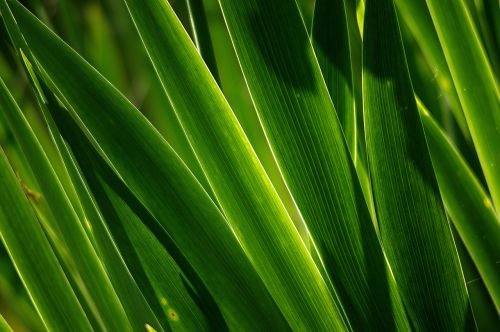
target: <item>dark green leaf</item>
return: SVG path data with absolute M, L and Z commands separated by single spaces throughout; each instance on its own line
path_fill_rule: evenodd
M 480 273 L 490 294 L 496 305 L 498 311 L 500 312 L 500 267 L 498 263 L 500 256 L 500 223 L 493 209 L 493 204 L 480 183 L 459 153 L 420 102 L 419 105 L 422 119 L 438 183 L 446 208 L 457 230 Z
M 364 113 L 368 159 L 371 172 L 375 202 L 381 239 L 404 303 L 414 327 L 418 330 L 463 330 L 473 325 L 467 293 L 455 246 L 439 193 L 414 96 L 407 66 L 393 0 L 369 0 L 366 4 L 364 27 L 363 72 Z

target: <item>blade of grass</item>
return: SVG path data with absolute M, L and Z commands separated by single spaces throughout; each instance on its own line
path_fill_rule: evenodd
M 104 185 L 105 191 L 116 210 L 117 215 L 121 220 L 127 234 L 138 255 L 145 272 L 153 287 L 158 301 L 162 307 L 172 330 L 193 331 L 223 331 L 228 329 L 223 320 L 217 321 L 221 317 L 219 312 L 210 312 L 207 320 L 202 311 L 195 302 L 195 292 L 186 277 L 173 259 L 154 235 L 141 221 L 118 195 L 111 188 Z
M 500 19 L 500 8 L 499 4 L 489 0 L 469 0 L 465 1 L 468 11 L 477 30 L 476 30 L 479 34 L 480 40 L 485 49 L 485 53 L 487 56 L 489 62 L 494 73 L 499 74 L 500 45 L 495 43 L 493 31 L 494 31 L 490 25 L 489 27 L 486 11 L 491 11 L 489 14 L 496 20 Z
M 62 139 L 50 113 L 57 113 L 60 106 L 55 97 L 42 82 L 41 86 L 45 101 L 41 106 L 42 112 L 57 148 L 63 161 L 78 195 L 83 213 L 82 225 L 87 228 L 89 235 L 95 240 L 96 248 L 107 272 L 127 315 L 129 321 L 134 329 L 139 330 L 143 328 L 145 323 L 147 323 L 158 331 L 162 331 L 160 324 L 142 294 L 126 266 L 109 232 L 101 215 L 95 206 L 93 200 L 65 143 Z M 30 75 L 36 75 L 31 70 Z M 35 81 L 37 77 L 31 78 Z
M 253 330 L 269 326 L 286 329 L 283 319 L 224 218 L 206 192 L 182 161 L 146 119 L 114 88 L 95 70 L 19 4 L 12 2 L 12 7 L 22 32 L 39 64 L 35 69 L 48 85 L 64 103 L 72 117 L 99 152 L 123 180 L 139 200 L 163 226 L 200 276 L 220 307 L 229 326 L 235 328 Z
M 130 270 L 133 274 L 146 297 L 168 330 L 169 325 L 167 317 L 173 322 L 172 328 L 185 326 L 187 330 L 206 330 L 207 323 L 188 294 L 183 283 L 177 282 L 180 277 L 180 269 L 152 233 L 154 229 L 156 235 L 165 233 L 163 229 L 152 225 L 157 223 L 144 208 L 137 208 L 142 205 L 132 195 L 125 185 L 94 150 L 74 121 L 61 109 L 51 109 L 69 144 L 73 150 L 93 196 L 100 209 L 99 213 L 107 220 L 107 224 L 121 252 L 126 253 L 124 257 Z M 212 326 L 212 330 L 225 330 L 223 320 L 216 306 L 207 317 L 211 323 L 219 319 L 223 322 L 216 326 Z M 175 306 L 175 318 L 169 315 L 168 308 L 164 303 L 166 299 L 169 304 Z M 206 290 L 197 282 L 196 292 L 199 297 L 207 294 Z M 189 282 L 194 282 L 192 277 Z M 147 227 L 151 227 L 151 232 Z
M 207 20 L 205 8 L 202 0 L 186 0 L 188 12 L 189 12 L 191 27 L 193 35 L 193 40 L 200 54 L 204 60 L 217 83 L 220 84 L 220 82 L 216 60 L 211 40 L 209 26 Z
M 363 70 L 364 116 L 369 166 L 371 171 L 375 203 L 378 215 L 378 222 L 383 246 L 408 313 L 416 330 L 463 330 L 473 325 L 466 289 L 451 231 L 444 212 L 418 112 L 409 75 L 393 0 L 369 0 L 366 4 L 363 40 Z
M 87 300 L 94 303 L 98 316 L 102 317 L 104 324 L 127 330 L 129 325 L 120 303 L 100 262 L 68 198 L 37 139 L 27 121 L 2 81 L 0 85 L 0 107 L 5 118 L 20 145 L 25 156 L 29 162 L 31 168 L 54 217 L 51 227 L 56 233 L 57 237 L 61 240 L 69 255 L 69 265 L 76 269 L 85 282 L 86 294 L 90 296 Z
M 0 331 L 3 332 L 13 332 L 12 328 L 11 328 L 2 315 L 0 315 Z
M 453 234 L 456 241 L 459 256 L 464 275 L 472 309 L 478 332 L 483 332 L 494 331 L 500 324 L 500 316 L 479 272 L 478 271 L 464 244 L 455 228 Z
M 161 0 L 144 2 L 135 0 L 126 0 L 129 10 L 157 72 L 159 78 L 190 141 L 192 147 L 199 161 L 221 207 L 270 292 L 292 327 L 296 329 L 308 328 L 320 330 L 343 329 L 343 323 L 328 291 L 327 287 L 262 166 L 234 114 L 169 4 Z
M 315 4 L 315 8 L 312 33 L 312 40 L 316 56 L 337 114 L 361 184 L 370 212 L 372 219 L 376 225 L 376 220 L 369 176 L 366 169 L 366 156 L 362 118 L 361 85 L 361 38 L 356 19 L 356 6 L 355 1 L 347 0 L 317 0 Z
M 354 62 L 352 51 L 354 41 L 353 34 L 359 31 L 357 25 L 353 29 L 347 16 L 354 9 L 350 7 L 355 3 L 352 1 L 340 0 L 319 0 L 315 2 L 312 38 L 315 53 L 319 64 L 321 68 L 324 79 L 337 113 L 349 149 L 352 155 L 354 160 L 356 160 L 357 141 L 356 124 L 356 104 L 354 94 L 354 72 L 352 60 Z
M 1 147 L 0 148 L 0 202 L 0 233 L 4 244 L 35 306 L 47 328 L 54 331 L 93 331 L 54 254 L 33 211 L 20 187 Z
M 424 1 L 416 0 L 396 0 L 395 2 L 402 18 L 412 33 L 423 52 L 432 69 L 440 89 L 446 94 L 452 112 L 465 138 L 470 140 L 470 134 L 467 124 L 447 63 L 428 9 Z
M 498 311 L 500 312 L 500 277 L 498 263 L 500 256 L 500 221 L 495 214 L 491 200 L 477 179 L 460 154 L 429 114 L 424 105 L 419 102 L 418 104 L 428 143 L 434 169 L 445 206 L 457 230 L 481 275 Z
M 496 80 L 470 16 L 463 1 L 443 0 L 425 0 L 430 12 L 461 103 L 482 168 L 496 209 L 500 209 L 500 150 L 497 145 L 491 142 L 500 142 L 500 95 Z
M 298 8 L 294 0 L 265 1 L 255 0 L 238 3 L 233 1 L 219 0 L 227 26 L 254 104 L 284 179 L 311 234 L 312 239 L 353 329 L 368 330 L 375 323 L 383 329 L 405 328 L 406 320 L 404 309 L 399 304 L 397 292 L 386 271 L 385 261 L 347 146 L 356 146 L 354 124 L 347 145 L 334 107 L 331 100 Z M 343 64 L 333 64 L 350 68 L 336 68 L 336 75 L 346 75 L 342 84 L 353 84 L 353 72 L 349 58 L 348 36 L 344 36 L 347 55 L 343 54 Z M 354 123 L 354 99 L 351 92 L 348 100 L 340 104 L 347 109 L 340 112 L 348 115 Z M 329 15 L 333 12 L 320 7 L 323 15 Z M 339 20 L 347 20 L 345 11 L 340 13 Z M 341 86 L 342 93 L 354 87 Z
M 29 163 L 53 214 L 54 218 L 53 228 L 67 250 L 70 261 L 68 265 L 74 268 L 82 278 L 86 289 L 83 293 L 87 296 L 92 308 L 96 310 L 97 316 L 101 318 L 103 325 L 126 331 L 131 328 L 122 306 L 115 292 L 103 266 L 83 228 L 81 223 L 46 155 L 21 111 L 11 96 L 2 92 L 2 102 L 6 118 Z M 0 11 L 14 44 L 25 49 L 25 54 L 31 54 L 18 28 L 6 1 L 2 0 L 0 4 Z M 41 92 L 40 88 L 34 80 L 35 89 Z M 23 51 L 19 49 L 21 59 Z

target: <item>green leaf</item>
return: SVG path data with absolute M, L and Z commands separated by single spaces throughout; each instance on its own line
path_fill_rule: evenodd
M 1 314 L 0 317 L 0 331 L 3 332 L 10 332 L 14 331 L 12 329 L 5 320 L 3 316 Z
M 251 264 L 226 221 L 206 192 L 182 161 L 146 119 L 127 100 L 87 63 L 20 5 L 12 1 L 12 7 L 22 32 L 39 64 L 35 68 L 49 86 L 65 104 L 70 114 L 101 155 L 119 175 L 137 198 L 150 212 L 168 233 L 177 246 L 199 275 L 219 306 L 229 327 L 250 330 L 258 330 L 266 326 L 286 329 L 282 316 Z
M 366 4 L 364 26 L 363 71 L 364 115 L 369 166 L 371 171 L 374 196 L 381 239 L 404 303 L 415 329 L 420 330 L 463 330 L 470 327 L 473 323 L 464 281 L 450 228 L 444 212 L 418 112 L 409 75 L 393 0 L 369 0 Z
M 312 33 L 312 39 L 314 50 L 326 84 L 336 111 L 362 187 L 373 221 L 376 226 L 376 217 L 374 208 L 369 176 L 366 169 L 366 152 L 362 119 L 361 84 L 361 38 L 356 19 L 355 1 L 347 0 L 317 0 L 315 4 L 315 9 Z
M 55 331 L 93 331 L 55 256 L 32 209 L 29 204 L 7 160 L 2 148 L 0 148 L 0 206 L 0 233 L 4 244 L 31 298 L 47 329 Z M 3 81 L 0 81 L 3 89 Z
M 404 328 L 406 323 L 404 309 L 400 305 L 394 283 L 387 274 L 385 261 L 344 137 L 338 118 L 297 6 L 294 1 L 286 0 L 265 1 L 257 0 L 239 2 L 220 0 L 220 4 L 253 101 L 276 159 L 295 202 L 311 234 L 312 239 L 352 327 L 361 330 L 370 329 L 374 323 L 384 329 Z M 355 131 L 353 87 L 353 71 L 349 53 L 339 54 L 340 47 L 334 51 L 341 60 L 331 60 L 332 49 L 321 49 L 321 63 L 334 71 L 326 70 L 328 82 L 333 85 L 332 80 L 338 79 L 340 87 L 331 86 L 341 91 L 331 96 L 344 109 L 338 113 L 352 118 L 352 132 L 344 130 L 350 145 L 355 146 Z M 318 3 L 321 14 L 317 14 L 316 29 L 323 28 L 324 15 L 335 21 L 347 20 L 345 11 L 340 12 L 338 20 L 331 18 L 335 11 L 333 7 L 324 7 Z M 317 40 L 317 48 L 325 47 L 338 38 L 330 37 L 326 31 L 321 37 L 328 41 Z M 349 48 L 347 29 L 335 33 L 343 34 L 343 47 Z M 320 39 L 318 30 L 315 37 Z
M 26 157 L 54 217 L 50 222 L 51 227 L 67 252 L 68 261 L 66 263 L 79 274 L 83 281 L 82 292 L 96 315 L 100 320 L 103 328 L 112 328 L 127 331 L 131 328 L 128 320 L 103 266 L 85 232 L 80 221 L 44 151 L 38 141 L 22 112 L 4 86 L 0 94 L 3 113 L 23 152 Z M 9 9 L 6 0 L 1 0 L 0 5 L 1 13 L 10 35 L 15 44 L 25 49 L 25 55 L 30 53 L 16 25 L 15 19 Z
M 125 260 L 144 295 L 155 310 L 166 330 L 170 330 L 168 321 L 172 322 L 172 330 L 180 329 L 201 331 L 207 329 L 207 323 L 186 289 L 181 270 L 156 238 L 165 233 L 163 229 L 157 226 L 157 221 L 149 214 L 117 176 L 94 150 L 74 121 L 61 109 L 52 109 L 54 116 L 58 121 L 58 126 L 71 147 L 93 195 L 92 199 L 99 205 L 100 210 L 95 212 L 105 218 L 110 231 Z M 221 317 L 220 312 L 211 311 L 209 316 L 212 323 Z M 204 290 L 203 286 L 196 289 L 199 297 Z M 211 326 L 215 330 L 222 330 L 220 326 Z M 146 226 L 155 231 L 155 236 Z M 97 229 L 92 233 L 98 233 Z M 186 269 L 186 263 L 182 266 Z
M 135 330 L 139 330 L 143 329 L 145 322 L 159 331 L 162 331 L 159 323 L 126 266 L 125 263 L 106 226 L 102 216 L 96 207 L 94 200 L 83 179 L 71 153 L 63 140 L 55 123 L 50 113 L 59 114 L 62 110 L 55 97 L 42 82 L 41 84 L 45 98 L 45 103 L 41 105 L 42 111 L 57 147 L 60 153 L 77 193 L 83 214 L 82 224 L 86 228 L 89 235 L 95 242 L 96 248 L 107 272 L 127 315 L 128 319 Z M 36 80 L 36 76 L 32 79 Z
M 498 262 L 500 255 L 500 221 L 496 215 L 491 201 L 482 186 L 457 150 L 432 118 L 423 105 L 419 103 L 420 114 L 425 131 L 434 168 L 441 194 L 447 210 L 459 234 L 479 271 L 482 278 L 496 306 L 498 312 L 500 312 L 500 276 Z
M 207 65 L 216 81 L 220 83 L 215 55 L 212 44 L 205 8 L 202 0 L 186 0 L 188 10 L 190 17 L 191 28 L 193 36 L 193 41 L 204 61 Z
M 496 209 L 500 209 L 500 150 L 495 142 L 500 142 L 500 95 L 496 80 L 479 39 L 478 34 L 467 11 L 464 1 L 444 0 L 426 0 L 430 12 L 461 103 L 482 168 Z
M 133 212 L 129 206 L 109 187 L 104 187 L 112 205 L 115 207 L 117 215 L 121 221 L 130 240 L 135 249 L 147 276 L 155 292 L 158 301 L 161 305 L 173 331 L 210 331 L 209 322 L 195 302 L 197 294 L 180 268 L 158 240 Z M 227 329 L 224 322 L 216 322 L 221 313 L 215 312 L 210 312 L 208 317 L 212 322 L 211 330 L 223 330 Z
M 334 105 L 349 148 L 354 159 L 356 159 L 357 140 L 356 123 L 356 104 L 354 94 L 354 72 L 353 43 L 360 42 L 359 31 L 357 26 L 351 26 L 355 21 L 348 20 L 348 15 L 355 13 L 354 1 L 346 0 L 317 0 L 315 4 L 312 38 L 315 53 L 327 87 Z M 358 36 L 357 40 L 353 40 L 355 32 Z
M 168 3 L 160 0 L 147 2 L 132 0 L 127 2 L 130 12 L 160 79 L 216 197 L 224 213 L 274 299 L 293 328 L 322 330 L 343 329 L 343 324 L 326 285 L 265 172 L 234 114 L 204 63 Z M 344 146 L 341 158 L 348 159 L 347 150 Z M 239 6 L 247 7 L 246 2 L 238 2 Z M 341 135 L 338 125 L 337 136 Z M 325 88 L 325 98 L 329 94 Z
M 479 332 L 495 330 L 500 324 L 500 316 L 479 272 L 478 271 L 463 242 L 457 232 L 455 227 L 453 234 L 455 239 L 460 260 L 464 275 L 475 322 Z
M 86 300 L 94 303 L 96 314 L 102 317 L 102 324 L 119 327 L 127 330 L 128 321 L 100 261 L 90 243 L 74 210 L 46 156 L 23 114 L 15 102 L 2 81 L 0 88 L 0 109 L 21 147 L 24 154 L 29 162 L 38 183 L 54 217 L 51 221 L 51 227 L 62 244 L 67 250 L 68 265 L 75 269 L 84 281 L 86 290 Z
M 458 96 L 442 49 L 428 9 L 425 1 L 417 0 L 396 0 L 395 3 L 401 15 L 402 20 L 406 23 L 422 50 L 426 59 L 430 66 L 441 90 L 445 93 L 450 104 L 450 108 L 464 136 L 470 139 L 470 135 L 466 120 L 462 110 Z

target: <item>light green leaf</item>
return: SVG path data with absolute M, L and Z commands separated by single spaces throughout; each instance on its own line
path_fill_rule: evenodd
M 55 256 L 32 209 L 29 204 L 7 160 L 2 148 L 0 148 L 0 206 L 0 233 L 4 244 L 7 249 L 24 284 L 35 306 L 47 328 L 54 331 L 93 331 Z
M 223 211 L 268 289 L 293 329 L 323 330 L 342 329 L 343 324 L 326 285 L 263 168 L 230 107 L 169 4 L 162 0 L 146 1 L 131 0 L 127 3 L 133 19 L 169 98 L 218 201 Z M 348 159 L 347 149 L 343 146 L 341 158 Z M 237 2 L 244 10 L 247 2 Z M 341 134 L 337 123 L 337 137 Z M 324 97 L 329 97 L 325 86 Z M 304 38 L 308 38 L 304 29 Z
M 500 142 L 500 95 L 496 80 L 479 39 L 477 31 L 467 10 L 464 1 L 446 0 L 426 0 L 430 12 L 461 103 L 482 168 L 496 209 L 500 209 L 500 150 L 495 142 Z
M 364 115 L 368 158 L 382 243 L 405 306 L 415 329 L 420 330 L 463 330 L 473 325 L 467 293 L 451 231 L 444 212 L 416 104 L 407 66 L 393 0 L 368 0 L 366 5 L 363 40 L 363 73 Z
M 65 104 L 70 114 L 103 157 L 123 180 L 134 194 L 169 234 L 177 246 L 199 275 L 219 306 L 228 325 L 238 329 L 253 330 L 272 325 L 279 329 L 287 326 L 281 315 L 219 210 L 182 161 L 145 118 L 114 88 L 98 73 L 19 4 L 12 2 L 12 7 L 22 32 L 39 64 L 36 69 L 50 87 Z
M 436 123 L 422 104 L 418 103 L 422 121 L 425 131 L 434 168 L 444 203 L 449 214 L 459 234 L 479 271 L 482 278 L 496 306 L 498 312 L 500 312 L 500 268 L 498 264 L 500 257 L 500 222 L 495 213 L 491 200 L 473 173 L 457 150 Z

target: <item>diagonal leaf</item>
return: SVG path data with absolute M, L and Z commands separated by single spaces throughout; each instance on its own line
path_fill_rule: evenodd
M 0 232 L 2 239 L 29 294 L 46 327 L 54 331 L 91 331 L 92 329 L 55 256 L 32 209 L 29 204 L 17 181 L 13 171 L 8 163 L 2 148 L 0 149 Z
M 125 264 L 121 255 L 112 239 L 103 219 L 96 207 L 92 197 L 83 180 L 71 154 L 62 138 L 50 113 L 54 113 L 61 112 L 61 107 L 58 103 L 55 97 L 42 82 L 41 85 L 45 97 L 45 101 L 41 106 L 42 111 L 57 147 L 61 155 L 76 191 L 83 210 L 83 224 L 88 230 L 89 234 L 95 241 L 96 247 L 101 259 L 126 313 L 129 320 L 133 328 L 139 330 L 147 323 L 158 331 L 162 331 L 160 325 L 140 291 Z M 34 76 L 33 80 L 38 79 Z
M 189 292 L 195 293 L 179 267 L 154 235 L 141 221 L 118 195 L 110 188 L 106 186 L 105 190 L 116 210 L 117 215 L 121 220 L 132 243 L 138 255 L 146 274 L 149 279 L 157 297 L 158 302 L 162 305 L 165 317 L 167 317 L 172 330 L 195 331 L 209 331 L 210 327 L 214 330 L 223 330 L 227 329 L 223 321 L 217 322 L 219 315 L 215 312 L 210 312 L 211 326 Z
M 462 106 L 481 165 L 496 209 L 500 209 L 500 150 L 497 144 L 491 142 L 500 142 L 500 94 L 497 83 L 469 13 L 467 11 L 464 1 L 444 0 L 426 0 L 427 5 L 430 12 Z
M 11 327 L 8 324 L 2 315 L 0 315 L 0 331 L 3 332 L 11 332 L 13 331 Z
M 495 330 L 500 324 L 500 317 L 493 301 L 485 285 L 483 280 L 458 233 L 456 232 L 456 228 L 452 229 L 456 243 L 461 265 L 463 270 L 472 310 L 477 329 L 479 332 Z
M 292 0 L 266 1 L 256 0 L 241 2 L 219 0 L 228 29 L 256 109 L 285 180 L 306 224 L 353 329 L 368 330 L 375 323 L 383 329 L 404 328 L 406 323 L 405 313 L 399 302 L 395 286 L 387 275 L 384 257 L 361 190 L 360 184 L 352 163 L 337 116 L 296 3 Z M 342 64 L 334 63 L 334 75 L 344 75 L 339 94 L 350 94 L 339 106 L 347 108 L 339 113 L 354 118 L 354 102 L 351 84 L 353 80 L 352 68 L 338 68 L 342 66 L 350 67 L 349 54 L 343 54 Z M 320 7 L 322 13 L 315 16 L 321 20 L 327 20 L 318 15 L 334 15 L 332 7 Z M 338 20 L 346 20 L 346 13 L 340 12 Z M 328 54 L 322 54 L 322 61 L 338 61 L 325 58 Z M 341 97 L 333 93 L 332 98 L 338 102 Z M 346 35 L 343 46 L 349 47 Z M 346 130 L 345 135 L 355 135 Z
M 461 130 L 465 137 L 470 139 L 470 134 L 450 72 L 442 49 L 428 9 L 425 1 L 417 0 L 396 0 L 395 2 L 402 18 L 405 22 L 418 43 L 423 52 L 426 59 L 431 66 L 440 89 L 445 93 L 451 106 L 451 110 Z
M 213 48 L 209 30 L 205 8 L 202 0 L 186 0 L 188 11 L 189 11 L 191 27 L 193 35 L 193 40 L 198 50 L 211 72 L 215 80 L 220 83 L 215 55 Z
M 51 226 L 54 230 L 56 235 L 67 250 L 69 262 L 65 262 L 75 269 L 84 281 L 86 290 L 87 300 L 94 303 L 97 316 L 102 317 L 102 324 L 126 330 L 128 329 L 129 324 L 122 307 L 102 266 L 66 194 L 49 161 L 22 112 L 17 105 L 2 81 L 0 88 L 0 109 L 22 149 L 38 182 L 54 216 Z M 2 12 L 5 18 L 4 6 Z
M 393 0 L 369 0 L 366 4 L 364 25 L 363 72 L 364 115 L 369 166 L 371 171 L 375 203 L 382 242 L 403 300 L 414 327 L 418 330 L 464 330 L 473 324 L 465 285 L 451 231 L 444 212 L 411 85 Z
M 500 276 L 498 262 L 500 258 L 500 221 L 497 217 L 490 199 L 473 173 L 459 153 L 421 103 L 419 103 L 420 114 L 425 131 L 434 168 L 441 193 L 447 210 L 457 230 L 481 275 L 498 311 L 500 312 Z
M 317 0 L 315 4 L 315 10 L 313 23 L 312 40 L 316 56 L 337 114 L 361 184 L 372 218 L 376 223 L 369 177 L 366 168 L 366 153 L 362 123 L 357 122 L 362 119 L 361 86 L 361 38 L 355 15 L 356 10 L 354 1 L 348 0 Z
M 343 329 L 343 324 L 326 285 L 265 172 L 234 114 L 168 3 L 160 0 L 146 1 L 131 0 L 126 2 L 161 82 L 187 135 L 221 207 L 246 251 L 276 302 L 294 330 L 308 328 L 319 330 Z M 238 6 L 246 6 L 244 2 L 238 2 Z M 343 157 L 347 159 L 346 148 Z
M 38 73 L 63 101 L 71 115 L 104 158 L 118 174 L 141 202 L 167 231 L 179 249 L 187 258 L 208 288 L 221 310 L 228 325 L 238 329 L 258 330 L 271 324 L 278 329 L 285 328 L 286 324 L 221 213 L 182 161 L 145 118 L 114 88 L 98 73 L 19 4 L 12 1 L 12 7 L 22 32 L 40 66 L 35 66 Z
M 155 231 L 156 236 L 164 233 L 163 229 L 151 225 L 157 222 L 136 200 L 133 195 L 93 149 L 90 143 L 86 140 L 77 125 L 62 110 L 51 108 L 66 139 L 73 150 L 94 198 L 99 205 L 100 211 L 95 211 L 104 217 L 111 232 L 126 261 L 144 294 L 157 312 L 157 316 L 168 325 L 168 320 L 173 324 L 172 328 L 198 331 L 207 329 L 207 323 L 185 288 L 183 282 L 181 270 L 147 227 Z M 212 310 L 209 315 L 211 324 L 221 317 L 220 313 Z M 200 297 L 204 290 L 197 286 L 197 292 Z M 220 326 L 211 326 L 215 330 L 222 330 Z
M 354 11 L 354 1 L 346 0 L 317 0 L 315 4 L 312 38 L 315 53 L 327 87 L 334 105 L 349 148 L 354 159 L 356 159 L 357 140 L 356 125 L 356 104 L 354 94 L 354 72 L 353 63 L 354 59 L 353 52 L 354 34 L 359 31 L 357 26 L 351 26 L 352 21 L 348 20 L 348 16 Z

